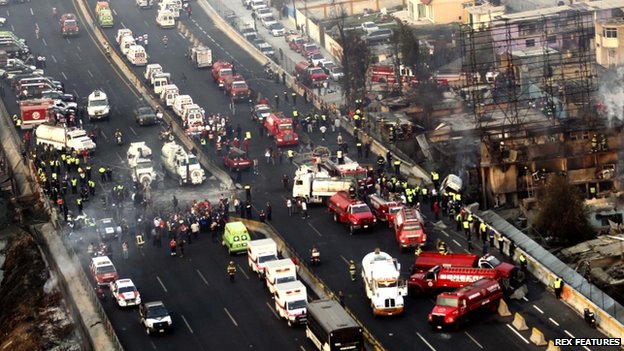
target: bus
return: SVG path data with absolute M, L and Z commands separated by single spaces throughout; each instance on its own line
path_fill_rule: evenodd
M 346 351 L 350 350 L 359 351 L 364 351 L 364 346 L 362 329 L 358 324 L 345 310 L 336 300 L 317 300 L 308 303 L 308 319 L 306 329 L 306 337 L 310 339 L 317 347 L 321 351 Z

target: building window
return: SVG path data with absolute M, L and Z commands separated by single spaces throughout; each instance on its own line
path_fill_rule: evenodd
M 526 47 L 535 47 L 535 39 L 529 39 L 527 41 L 526 39 L 525 45 L 526 43 Z
M 603 36 L 606 38 L 617 38 L 617 28 L 604 28 L 603 31 Z
M 547 37 L 547 41 L 549 44 L 553 44 L 557 42 L 557 37 L 556 35 L 552 35 Z

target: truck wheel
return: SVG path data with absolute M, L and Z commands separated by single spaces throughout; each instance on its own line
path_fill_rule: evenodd
M 338 216 L 336 212 L 335 214 L 334 212 L 333 217 L 334 222 L 337 222 L 335 223 L 339 222 Z

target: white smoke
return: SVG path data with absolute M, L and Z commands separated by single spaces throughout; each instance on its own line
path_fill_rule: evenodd
M 58 283 L 57 278 L 55 273 L 51 272 L 50 271 L 50 276 L 48 280 L 45 283 L 43 287 L 44 292 L 47 294 L 51 293 L 57 285 Z
M 606 74 L 604 75 L 599 87 L 599 93 L 600 101 L 605 110 L 601 112 L 607 119 L 610 126 L 617 121 L 624 121 L 624 67 L 621 66 L 616 69 L 611 71 L 612 74 Z

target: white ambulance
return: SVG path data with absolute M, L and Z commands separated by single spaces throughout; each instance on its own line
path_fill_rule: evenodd
M 263 277 L 265 267 L 268 262 L 277 260 L 277 245 L 274 240 L 270 238 L 262 239 L 249 241 L 247 246 L 248 264 L 252 271 L 257 273 L 259 277 Z
M 297 280 L 297 275 L 296 266 L 289 257 L 285 259 L 283 259 L 272 261 L 267 262 L 265 266 L 265 276 L 266 284 L 271 294 L 275 292 L 275 285 L 283 283 L 290 282 Z
M 296 324 L 305 324 L 307 321 L 307 288 L 298 280 L 290 282 L 278 284 L 275 287 L 274 299 L 276 312 L 279 316 L 287 320 L 288 326 L 292 326 Z

